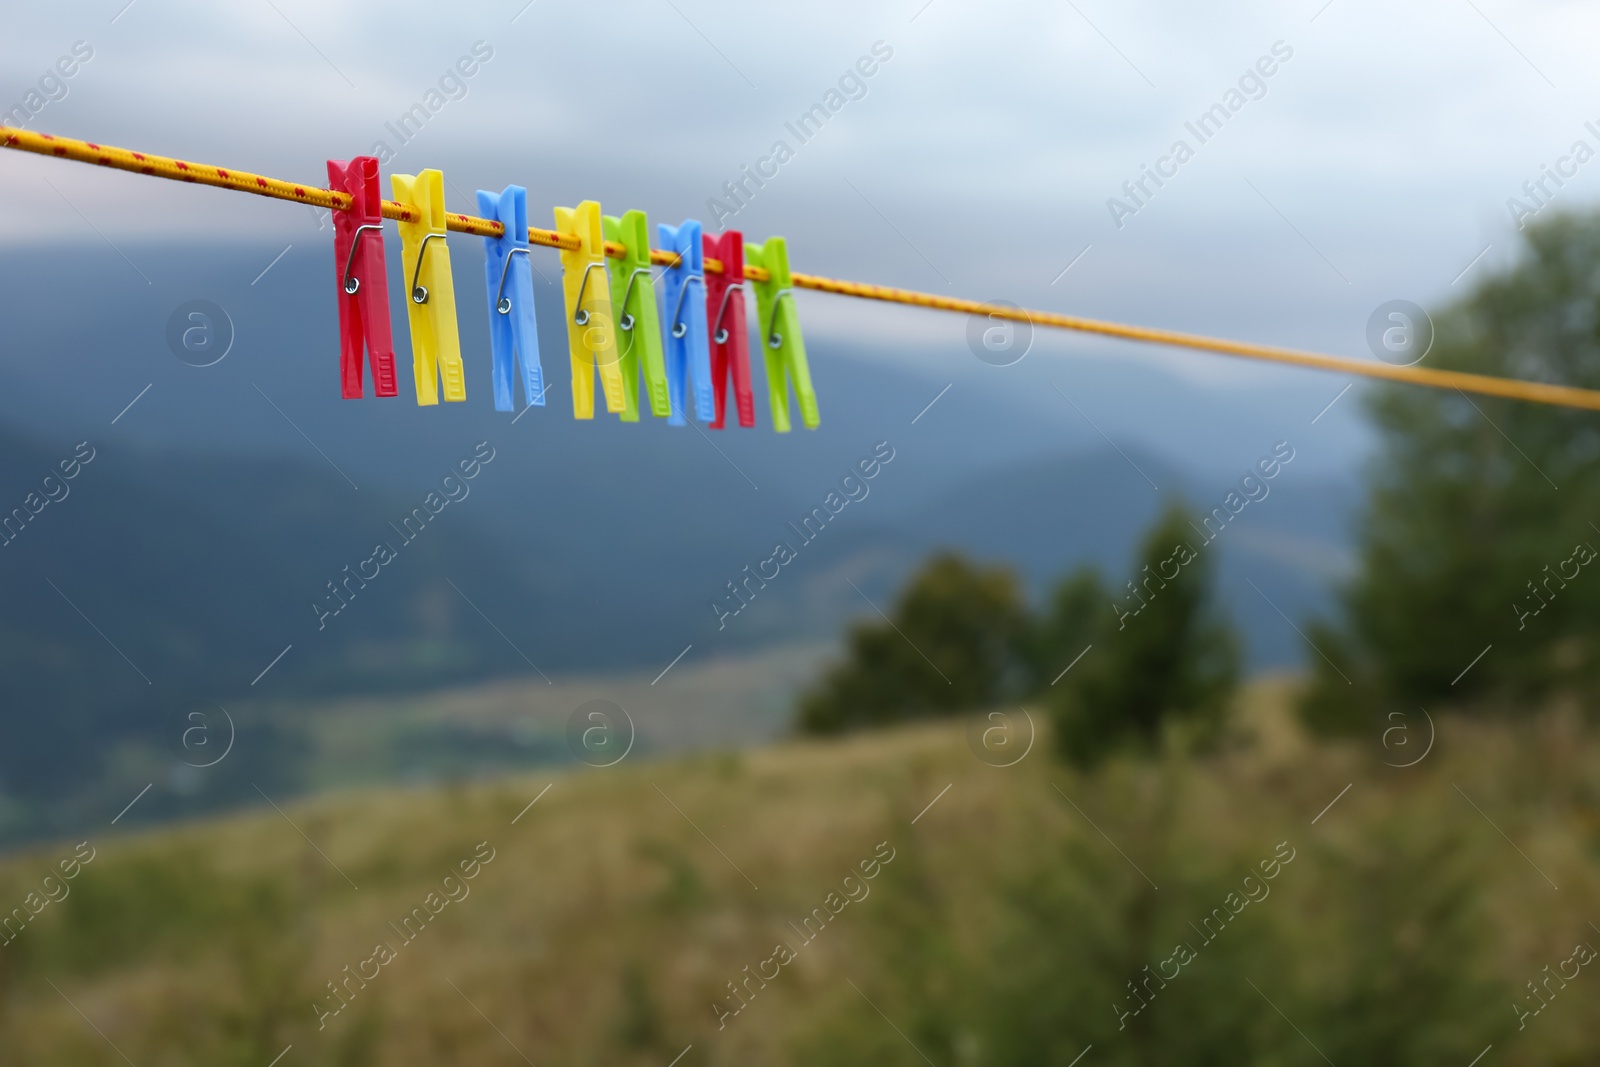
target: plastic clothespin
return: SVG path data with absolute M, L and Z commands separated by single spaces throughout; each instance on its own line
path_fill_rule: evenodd
M 593 419 L 594 410 L 593 370 L 598 367 L 608 412 L 620 413 L 625 407 L 622 374 L 618 361 L 609 289 L 600 204 L 593 200 L 581 202 L 576 208 L 554 208 L 557 232 L 579 238 L 579 250 L 561 250 L 561 258 L 573 386 L 574 416 L 580 419 Z
M 485 237 L 486 265 L 495 410 L 514 411 L 516 356 L 520 356 L 527 404 L 541 407 L 545 404 L 534 307 L 533 274 L 528 237 L 525 188 L 511 184 L 500 195 L 480 189 L 477 193 L 480 214 L 505 226 L 503 237 Z
M 443 175 L 438 169 L 426 169 L 415 175 L 391 175 L 395 199 L 417 218 L 397 224 L 402 240 L 402 269 L 409 280 L 406 303 L 412 342 L 415 387 L 418 405 L 438 404 L 438 379 L 443 378 L 445 400 L 454 402 L 466 400 L 451 268 L 446 239 Z
M 718 237 L 704 236 L 704 255 L 721 261 L 724 272 L 707 277 L 707 313 L 711 344 L 711 377 L 715 406 L 715 417 L 708 428 L 723 429 L 725 424 L 727 380 L 731 372 L 740 427 L 754 427 L 755 421 L 744 297 L 744 261 L 742 232 L 729 229 Z
M 357 156 L 348 161 L 327 160 L 330 189 L 351 196 L 350 209 L 333 211 L 341 352 L 340 374 L 343 399 L 362 397 L 362 350 L 369 351 L 376 396 L 398 396 L 382 235 L 382 197 L 379 185 L 379 164 L 375 156 Z
M 671 410 L 669 425 L 685 425 L 687 382 L 692 379 L 697 423 L 710 423 L 716 416 L 711 380 L 710 348 L 706 321 L 705 282 L 703 265 L 704 249 L 701 223 L 690 218 L 677 227 L 657 225 L 660 248 L 679 257 L 676 265 L 666 268 L 663 275 L 663 310 L 665 317 L 666 368 Z
M 766 368 L 771 413 L 775 432 L 788 432 L 791 428 L 788 397 L 788 383 L 792 383 L 803 423 L 808 430 L 818 428 L 820 416 L 792 292 L 792 282 L 785 239 L 781 237 L 769 237 L 764 243 L 745 246 L 747 264 L 764 268 L 768 273 L 768 280 L 752 282 L 756 294 L 758 327 Z
M 644 375 L 651 412 L 657 416 L 668 416 L 670 412 L 667 377 L 654 282 L 651 273 L 648 220 L 644 211 L 630 210 L 621 217 L 603 216 L 603 235 L 606 240 L 622 244 L 627 253 L 620 259 L 610 259 L 608 265 L 617 330 L 616 334 L 625 405 L 621 413 L 621 421 L 639 421 L 638 393 L 641 367 Z

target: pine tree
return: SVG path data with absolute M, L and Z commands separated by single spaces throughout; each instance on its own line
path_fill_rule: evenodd
M 1600 575 L 1592 564 L 1600 537 L 1600 422 L 1593 413 L 1395 385 L 1373 393 L 1368 406 L 1383 443 L 1371 470 L 1372 488 L 1360 529 L 1360 571 L 1344 592 L 1341 624 L 1320 624 L 1310 635 L 1335 666 L 1318 661 L 1305 712 L 1312 725 L 1330 731 L 1359 729 L 1389 709 L 1412 711 L 1419 704 L 1527 699 L 1590 686 L 1600 673 Z M 1529 227 L 1521 260 L 1440 315 L 1426 366 L 1600 388 L 1600 213 L 1557 217 Z
M 1195 533 L 1187 509 L 1173 503 L 1147 533 L 1123 602 L 1101 616 L 1092 649 L 1074 669 L 1049 690 L 1062 755 L 1080 766 L 1091 766 L 1118 746 L 1152 750 L 1169 724 L 1181 724 L 1198 738 L 1209 737 L 1219 727 L 1239 674 L 1238 642 L 1231 625 L 1219 616 L 1213 604 L 1214 559 Z

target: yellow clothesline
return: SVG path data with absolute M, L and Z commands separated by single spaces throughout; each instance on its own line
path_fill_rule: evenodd
M 1404 366 L 1042 311 L 1037 311 L 793 272 L 792 281 L 796 287 L 854 297 L 1003 319 L 1135 341 L 1212 352 L 1390 381 L 1587 410 L 1600 410 L 1600 391 L 1463 372 Z M 0 146 L 170 179 L 212 186 L 337 210 L 348 210 L 349 195 L 312 185 L 297 184 L 248 172 L 180 160 L 0 125 Z M 445 219 L 448 230 L 486 236 L 502 236 L 504 227 L 494 221 L 454 212 Z M 574 251 L 580 247 L 576 237 L 530 226 L 527 238 L 531 244 Z M 414 221 L 408 209 L 395 201 L 383 201 L 382 217 L 399 221 Z M 670 267 L 678 262 L 675 254 L 652 248 L 651 263 Z M 744 274 L 753 281 L 768 281 L 767 271 L 747 264 Z M 623 246 L 607 241 L 607 256 L 623 258 Z M 722 273 L 722 263 L 707 257 L 703 266 L 711 273 Z

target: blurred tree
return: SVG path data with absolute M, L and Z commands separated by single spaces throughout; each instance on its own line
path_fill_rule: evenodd
M 1187 510 L 1175 502 L 1161 515 L 1144 539 L 1126 600 L 1085 632 L 1092 636 L 1094 648 L 1073 670 L 1048 690 L 1062 754 L 1082 768 L 1093 765 L 1118 746 L 1152 749 L 1169 723 L 1182 723 L 1202 740 L 1219 729 L 1239 674 L 1238 641 L 1230 623 L 1217 614 L 1212 595 L 1214 561 L 1196 536 Z M 1074 612 L 1090 581 L 1081 575 L 1069 580 L 1057 591 L 1056 604 Z
M 1361 570 L 1344 593 L 1342 625 L 1318 624 L 1310 636 L 1332 663 L 1319 659 L 1304 711 L 1310 724 L 1325 731 L 1357 731 L 1388 710 L 1439 700 L 1482 702 L 1533 698 L 1592 685 L 1600 665 L 1600 578 L 1591 564 L 1600 541 L 1600 419 L 1593 413 L 1429 389 L 1393 387 L 1375 391 L 1367 405 L 1382 438 L 1360 535 Z M 1426 366 L 1598 388 L 1600 376 L 1600 213 L 1558 216 L 1528 227 L 1520 261 L 1441 314 Z
M 1003 1067 L 1045 1064 L 1067 1067 L 1092 1044 L 1100 1063 L 1124 1067 L 1208 1067 L 1225 1064 L 1294 1062 L 1296 1036 L 1274 1033 L 1272 1016 L 1243 979 L 1272 955 L 1268 915 L 1247 913 L 1208 944 L 1190 924 L 1209 915 L 1239 883 L 1207 869 L 1217 861 L 1197 859 L 1162 841 L 1166 873 L 1160 893 L 1105 850 L 1081 835 L 1042 857 L 1049 864 L 1012 889 L 1010 929 L 993 954 L 983 1022 L 983 1063 Z M 1178 944 L 1193 945 L 1197 955 L 1170 983 L 1160 980 L 1163 961 L 1173 961 Z M 1242 866 L 1249 856 L 1228 857 Z
M 830 733 L 852 728 L 968 710 L 993 704 L 1022 690 L 1025 665 L 1022 650 L 1030 621 L 1014 575 L 1005 567 L 980 567 L 948 551 L 932 558 L 910 580 L 890 613 L 891 623 L 858 623 L 851 628 L 846 658 L 800 701 L 800 726 L 809 733 Z
M 1488 1044 L 1501 1045 L 1516 1035 L 1514 1002 L 1483 932 L 1492 925 L 1485 902 L 1486 840 L 1464 821 L 1473 813 L 1457 811 L 1450 817 L 1419 818 L 1415 809 L 1406 817 L 1389 817 L 1370 825 L 1359 843 L 1319 847 L 1306 861 L 1315 864 L 1324 881 L 1310 904 L 1321 912 L 1339 896 L 1337 915 L 1307 940 L 1325 940 L 1328 944 L 1306 946 L 1307 957 L 1322 960 L 1324 966 L 1302 970 L 1294 994 L 1305 1006 L 1296 1013 L 1320 1034 L 1319 1044 L 1333 1061 L 1385 1067 L 1427 1063 L 1468 1062 Z M 1453 1019 L 1449 1026 L 1421 1026 L 1419 1020 Z
M 1060 580 L 1051 591 L 1043 612 L 1032 632 L 1027 648 L 1033 690 L 1037 692 L 1050 688 L 1095 638 L 1097 626 L 1105 620 L 1110 596 L 1097 569 L 1084 565 Z

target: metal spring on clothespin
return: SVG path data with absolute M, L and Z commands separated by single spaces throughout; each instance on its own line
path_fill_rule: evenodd
M 529 255 L 530 249 L 522 247 L 512 249 L 507 256 L 503 266 L 496 297 L 496 308 L 499 314 L 508 315 L 512 309 L 513 303 L 511 298 L 504 295 L 509 267 L 512 261 L 512 257 L 518 254 Z
M 428 289 L 418 283 L 428 243 L 435 238 L 442 239 L 446 236 L 442 233 L 430 233 L 424 236 L 419 248 L 417 260 L 414 270 L 411 289 L 411 299 L 418 304 L 425 304 L 428 299 Z
M 783 341 L 782 335 L 775 330 L 782 300 L 786 297 L 792 297 L 792 289 L 782 288 L 774 293 L 772 311 L 766 333 L 768 347 L 775 350 L 781 348 Z
M 368 230 L 381 231 L 381 224 L 363 224 L 358 227 L 353 235 L 350 251 L 347 260 L 342 285 L 345 292 L 352 295 L 358 292 L 360 285 L 360 280 L 352 275 L 354 257 L 360 245 L 360 239 L 363 232 Z
M 595 269 L 605 270 L 604 261 L 590 263 L 586 266 L 575 302 L 576 307 L 573 319 L 576 324 L 581 326 L 588 324 L 590 317 L 589 311 L 582 306 L 584 294 L 586 290 L 589 274 Z
M 726 312 L 730 298 L 734 292 L 743 293 L 744 287 L 742 283 L 730 284 L 725 290 L 718 313 L 713 324 L 714 331 L 714 339 L 717 344 L 725 344 L 729 338 L 729 331 L 721 325 Z
M 630 275 L 621 305 L 622 314 L 617 324 L 621 330 L 628 332 L 632 330 L 635 322 L 633 315 L 626 310 L 638 275 L 643 274 L 649 275 L 650 271 L 645 267 L 636 267 Z
M 673 314 L 673 324 L 671 332 L 673 337 L 680 339 L 686 335 L 688 326 L 681 318 L 682 305 L 687 294 L 691 283 L 696 282 L 704 283 L 703 275 L 697 274 L 691 274 L 686 277 L 680 290 Z

